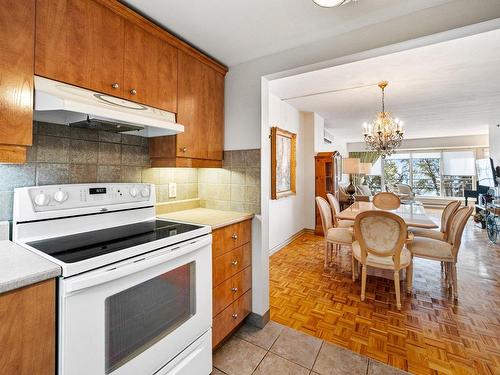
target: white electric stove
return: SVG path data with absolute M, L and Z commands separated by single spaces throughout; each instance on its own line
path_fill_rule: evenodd
M 58 375 L 89 374 L 135 375 L 164 374 L 209 374 L 211 370 L 211 227 L 162 220 L 155 217 L 155 186 L 150 184 L 81 184 L 30 187 L 15 189 L 13 217 L 13 238 L 16 243 L 60 265 L 63 271 L 58 283 Z

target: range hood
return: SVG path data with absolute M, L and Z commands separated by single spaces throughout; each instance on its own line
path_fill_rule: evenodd
M 37 76 L 35 76 L 35 94 L 34 119 L 38 121 L 49 122 L 77 127 L 83 127 L 96 130 L 102 130 L 137 135 L 145 137 L 153 137 L 178 134 L 184 131 L 184 126 L 175 122 L 176 114 L 122 99 Z

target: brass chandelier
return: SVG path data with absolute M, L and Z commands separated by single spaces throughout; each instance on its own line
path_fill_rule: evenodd
M 388 81 L 383 81 L 377 84 L 382 91 L 382 111 L 378 113 L 374 121 L 370 124 L 365 122 L 363 125 L 364 140 L 368 148 L 378 153 L 384 158 L 393 154 L 401 145 L 404 133 L 403 126 L 403 122 L 398 119 L 393 120 L 390 113 L 385 111 L 385 89 L 388 85 Z

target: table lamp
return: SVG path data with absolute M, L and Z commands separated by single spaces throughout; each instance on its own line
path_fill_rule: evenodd
M 366 176 L 372 174 L 371 173 L 372 165 L 371 163 L 360 163 L 360 169 L 359 173 L 362 175 Z M 364 177 L 363 180 L 364 181 L 360 184 L 365 185 L 366 183 L 366 177 Z
M 354 195 L 356 191 L 355 187 L 353 183 L 353 174 L 360 174 L 360 158 L 344 158 L 343 161 L 343 173 L 349 174 L 349 182 L 350 182 L 345 191 L 349 195 L 348 202 L 351 205 L 354 201 Z

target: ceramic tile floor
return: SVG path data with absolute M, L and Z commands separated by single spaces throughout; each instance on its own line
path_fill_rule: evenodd
M 270 321 L 262 330 L 248 325 L 243 325 L 235 335 L 214 353 L 213 360 L 214 369 L 211 375 L 251 375 L 343 375 L 401 375 L 407 373 L 374 360 L 272 321 Z

